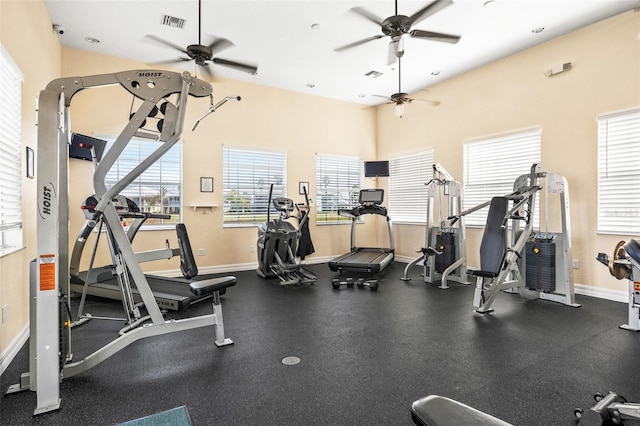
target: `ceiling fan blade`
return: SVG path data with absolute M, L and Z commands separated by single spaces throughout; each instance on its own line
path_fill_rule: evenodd
M 414 38 L 419 38 L 426 39 L 454 44 L 458 43 L 462 37 L 455 35 L 419 30 L 413 30 L 409 32 L 410 36 Z
M 213 74 L 211 69 L 206 62 L 203 64 L 199 65 L 201 68 L 208 76 L 213 77 Z
M 154 41 L 165 46 L 171 47 L 172 48 L 178 51 L 188 55 L 188 52 L 182 47 L 165 40 L 159 37 L 152 35 L 146 35 L 143 37 Z
M 241 63 L 220 58 L 213 58 L 211 61 L 216 64 L 240 70 L 248 73 L 253 75 L 257 73 L 257 66 L 246 64 Z
M 190 58 L 183 58 L 179 57 L 179 58 L 167 60 L 153 62 L 149 62 L 148 64 L 153 65 L 166 65 L 180 63 L 188 62 L 194 60 Z
M 362 7 L 355 7 L 350 9 L 350 13 L 351 12 L 355 13 L 376 24 L 379 26 L 383 26 L 382 25 L 383 20 L 371 12 L 367 10 Z
M 377 95 L 370 95 L 373 97 L 377 97 L 385 99 L 387 102 L 388 103 L 394 103 L 393 98 L 392 100 L 389 96 Z
M 212 54 L 216 54 L 225 49 L 235 46 L 234 43 L 229 40 L 225 38 L 218 38 L 208 45 L 212 52 Z
M 437 101 L 425 99 L 414 99 L 416 98 L 412 99 L 409 101 L 423 102 L 431 104 L 433 106 L 438 106 L 440 105 L 440 101 Z
M 424 7 L 409 17 L 410 26 L 434 14 L 440 10 L 448 6 L 453 3 L 452 0 L 437 0 Z
M 372 36 L 355 42 L 350 43 L 346 45 L 335 48 L 334 47 L 334 51 L 338 52 L 351 48 L 364 44 L 371 41 L 379 39 L 385 37 L 385 35 L 381 34 L 379 35 Z

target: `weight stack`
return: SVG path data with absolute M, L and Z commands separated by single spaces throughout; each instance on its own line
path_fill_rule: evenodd
M 526 269 L 525 274 L 526 287 L 531 290 L 547 292 L 554 292 L 556 287 L 555 254 L 555 242 L 548 240 L 536 240 L 525 243 L 525 255 Z
M 436 249 L 443 254 L 435 256 L 435 271 L 438 273 L 443 273 L 446 269 L 448 267 L 455 262 L 455 255 L 456 251 L 455 242 L 455 234 L 451 232 L 441 232 L 436 235 Z

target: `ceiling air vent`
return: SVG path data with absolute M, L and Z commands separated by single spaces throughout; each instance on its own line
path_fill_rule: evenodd
M 381 72 L 372 70 L 366 73 L 365 76 L 369 77 L 376 78 L 382 75 L 383 73 Z
M 162 24 L 171 27 L 178 28 L 182 29 L 184 26 L 186 21 L 184 19 L 172 16 L 167 15 L 163 15 L 162 18 Z

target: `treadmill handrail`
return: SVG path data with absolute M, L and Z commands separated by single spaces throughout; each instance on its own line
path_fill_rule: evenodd
M 348 209 L 338 209 L 338 215 L 348 217 L 356 218 L 363 215 L 368 214 L 374 214 L 386 217 L 388 217 L 388 212 L 386 208 L 378 205 L 361 205 Z

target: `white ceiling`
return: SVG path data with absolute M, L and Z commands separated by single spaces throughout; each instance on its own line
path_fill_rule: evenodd
M 397 64 L 387 65 L 389 36 L 337 53 L 335 48 L 382 33 L 378 25 L 349 10 L 359 5 L 381 19 L 394 15 L 394 0 L 375 1 L 295 0 L 276 1 L 258 0 L 245 1 L 202 0 L 202 44 L 208 45 L 218 36 L 234 42 L 233 46 L 215 54 L 216 57 L 259 66 L 257 76 L 218 65 L 212 65 L 215 95 L 215 76 L 227 78 L 368 105 L 381 104 L 385 99 L 373 95 L 389 96 L 398 91 Z M 470 70 L 606 18 L 640 6 L 640 0 L 454 0 L 453 4 L 413 25 L 412 29 L 427 30 L 462 36 L 457 45 L 413 38 L 406 35 L 402 63 L 402 92 L 413 93 Z M 185 55 L 150 40 L 146 35 L 162 38 L 185 48 L 190 44 L 198 44 L 198 0 L 45 0 L 53 23 L 64 26 L 66 32 L 58 37 L 64 46 L 152 63 Z M 397 14 L 410 16 L 434 0 L 407 1 L 399 0 Z M 186 19 L 183 29 L 162 26 L 161 20 L 164 14 Z M 175 67 L 195 72 L 194 62 L 186 62 Z M 373 70 L 384 74 L 376 78 L 366 77 L 366 73 Z M 92 44 L 86 41 L 87 36 L 98 39 L 99 43 Z M 537 28 L 545 28 L 540 34 L 532 31 Z M 197 71 L 200 77 L 207 78 L 202 71 Z M 548 68 L 558 64 L 547 64 Z

